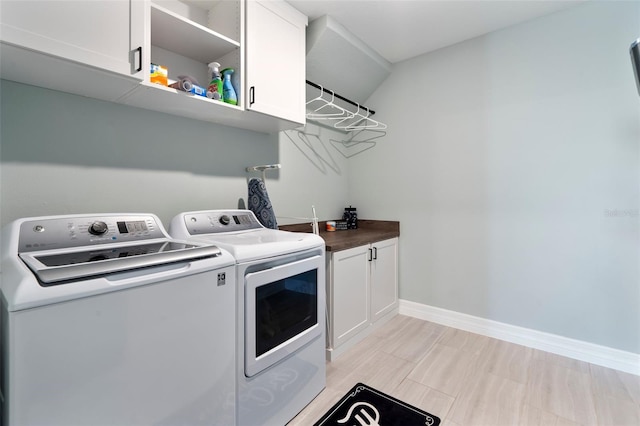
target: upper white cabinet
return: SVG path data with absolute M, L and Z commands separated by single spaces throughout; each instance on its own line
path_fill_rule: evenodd
M 0 4 L 1 76 L 6 79 L 186 117 L 259 131 L 271 132 L 299 126 L 305 122 L 305 27 L 308 19 L 283 1 L 225 0 L 142 0 L 24 1 L 2 0 Z M 190 76 L 206 89 L 211 77 L 207 65 L 212 62 L 220 62 L 221 68 L 234 68 L 232 81 L 238 97 L 237 106 L 152 83 L 150 77 L 151 64 L 162 65 L 168 69 L 169 84 L 181 76 Z M 248 103 L 247 78 L 251 83 L 252 105 Z
M 126 1 L 87 0 L 81 1 L 25 1 L 1 0 L 0 5 L 0 29 L 2 78 L 99 98 L 112 100 L 129 90 L 143 78 L 142 58 L 144 39 L 143 23 L 144 3 L 136 0 Z M 90 66 L 95 73 L 84 72 Z
M 281 118 L 302 124 L 305 122 L 305 34 L 308 18 L 283 1 L 268 1 L 248 0 L 246 15 L 246 42 L 247 106 L 249 110 Z
M 105 70 L 127 75 L 136 75 L 140 70 L 140 56 L 134 57 L 134 52 L 139 55 L 143 42 L 142 20 L 144 5 L 141 1 L 113 1 L 95 0 L 73 1 L 27 1 L 3 0 L 0 7 L 2 26 L 2 41 L 45 53 L 58 57 L 86 64 Z
M 234 105 L 150 82 L 150 70 L 151 64 L 161 65 L 167 69 L 169 83 L 176 82 L 180 76 L 188 76 L 196 80 L 199 86 L 206 88 L 211 79 L 208 64 L 212 62 L 219 62 L 220 70 L 227 68 L 234 68 L 233 82 L 236 90 L 239 94 L 243 92 L 243 59 L 241 43 L 242 35 L 241 19 L 244 11 L 244 3 L 240 0 L 213 1 L 209 0 L 154 0 L 147 3 L 145 19 L 145 48 L 143 52 L 144 75 L 142 85 L 121 98 L 120 102 L 130 105 L 200 120 L 220 123 L 234 126 L 251 128 L 254 123 L 250 123 L 245 120 L 242 103 Z

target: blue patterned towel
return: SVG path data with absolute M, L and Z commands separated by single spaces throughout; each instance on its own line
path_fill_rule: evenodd
M 275 215 L 264 182 L 259 178 L 250 178 L 248 185 L 248 208 L 254 213 L 261 224 L 267 228 L 274 229 L 278 229 Z

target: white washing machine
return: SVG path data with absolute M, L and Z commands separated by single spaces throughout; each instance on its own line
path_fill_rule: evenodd
M 235 423 L 235 261 L 229 253 L 210 244 L 180 241 L 170 238 L 156 216 L 147 214 L 104 214 L 55 216 L 20 219 L 2 229 L 1 285 L 2 297 L 1 319 L 3 420 L 5 425 L 230 425 Z
M 324 389 L 326 383 L 325 348 L 325 244 L 321 237 L 308 233 L 295 233 L 265 228 L 258 221 L 253 213 L 247 210 L 217 210 L 211 211 L 186 212 L 174 217 L 170 225 L 170 233 L 173 237 L 213 243 L 231 252 L 237 263 L 237 355 L 237 424 L 241 426 L 271 425 L 282 426 L 291 420 Z

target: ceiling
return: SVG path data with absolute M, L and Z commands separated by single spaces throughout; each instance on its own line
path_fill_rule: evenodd
M 495 1 L 485 0 L 287 0 L 290 4 L 313 20 L 324 15 L 329 15 L 367 45 L 391 63 L 395 63 L 450 45 L 519 23 L 577 5 L 586 0 L 501 0 Z

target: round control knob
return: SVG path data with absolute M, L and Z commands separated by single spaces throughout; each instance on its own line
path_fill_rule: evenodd
M 221 224 L 225 225 L 229 225 L 230 221 L 230 217 L 227 215 L 222 215 L 219 220 Z
M 96 221 L 89 226 L 88 230 L 90 234 L 97 235 L 101 235 L 105 234 L 108 230 L 108 227 L 106 223 L 101 221 Z

